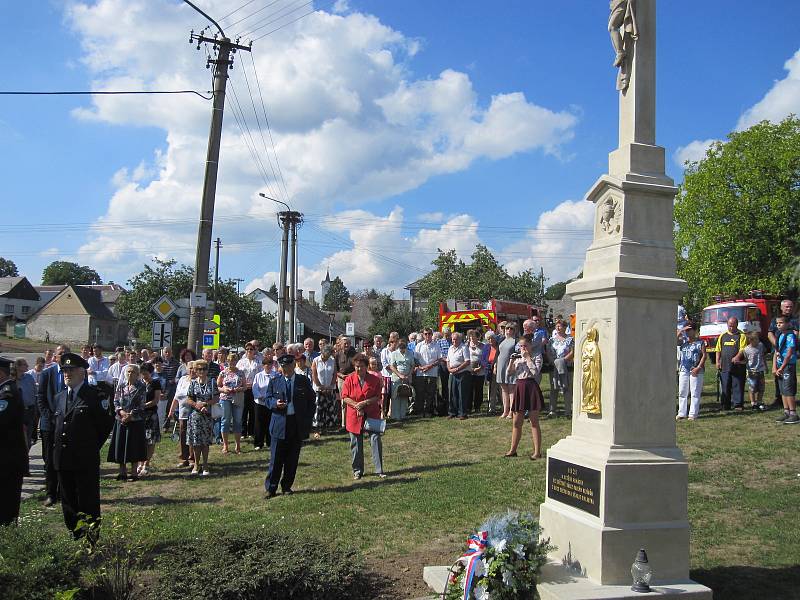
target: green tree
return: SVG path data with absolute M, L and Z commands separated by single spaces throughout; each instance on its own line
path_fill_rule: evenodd
M 675 240 L 679 276 L 688 282 L 690 292 L 685 305 L 690 313 L 697 313 L 715 294 L 743 292 L 753 289 L 762 289 L 770 293 L 796 293 L 797 258 L 800 254 L 800 120 L 793 116 L 777 124 L 764 121 L 744 131 L 729 134 L 727 143 L 716 143 L 709 148 L 704 159 L 687 164 L 683 183 L 680 188 L 675 205 Z
M 270 294 L 274 294 L 277 295 L 278 291 L 277 285 L 273 282 L 270 287 L 268 291 Z
M 328 311 L 344 311 L 350 309 L 350 299 L 348 291 L 340 277 L 336 276 L 331 282 L 330 287 L 323 301 L 322 309 Z
M 419 331 L 422 325 L 422 319 L 418 313 L 412 313 L 407 304 L 398 305 L 394 300 L 391 294 L 378 294 L 377 303 L 370 309 L 373 320 L 368 330 L 370 337 L 379 334 L 384 335 L 396 330 L 403 338 L 413 331 Z
M 74 262 L 62 261 L 54 261 L 47 266 L 43 271 L 42 276 L 42 285 L 78 285 L 101 284 L 102 280 L 97 272 L 89 266 L 82 266 Z
M 546 291 L 544 296 L 546 300 L 559 300 L 563 297 L 566 292 L 566 288 L 567 282 L 557 282 L 548 287 Z
M 120 296 L 117 305 L 118 313 L 129 321 L 130 326 L 137 334 L 137 339 L 149 339 L 151 335 L 151 322 L 158 318 L 152 311 L 152 305 L 165 293 L 171 300 L 188 297 L 192 291 L 193 277 L 193 269 L 183 265 L 176 267 L 176 261 L 153 258 L 153 266 L 145 265 L 143 270 L 128 280 L 128 291 Z M 174 345 L 179 346 L 185 344 L 187 336 L 185 331 L 177 330 L 177 319 L 173 319 Z
M 127 319 L 137 334 L 137 339 L 149 339 L 151 334 L 151 323 L 157 318 L 150 308 L 164 294 L 174 301 L 189 296 L 192 290 L 194 270 L 186 265 L 177 265 L 176 261 L 153 259 L 153 265 L 144 265 L 143 270 L 128 281 L 129 291 L 121 296 L 117 305 L 120 315 Z M 235 280 L 219 281 L 215 308 L 215 312 L 220 315 L 220 342 L 225 345 L 241 345 L 244 341 L 255 338 L 270 344 L 274 342 L 275 330 L 274 316 L 262 313 L 260 302 L 238 294 Z M 177 318 L 173 317 L 174 344 L 177 348 L 186 344 L 187 330 L 178 327 Z
M 0 277 L 15 277 L 19 276 L 17 267 L 15 263 L 11 260 L 0 257 Z
M 544 277 L 530 269 L 511 276 L 507 271 L 496 259 L 487 247 L 479 244 L 471 256 L 471 261 L 468 265 L 457 257 L 455 250 L 439 250 L 439 255 L 432 262 L 434 269 L 420 280 L 420 297 L 428 300 L 427 309 L 423 316 L 424 323 L 431 326 L 438 326 L 439 304 L 451 298 L 462 300 L 474 299 L 485 301 L 494 298 L 523 302 L 536 305 L 543 304 L 543 291 Z

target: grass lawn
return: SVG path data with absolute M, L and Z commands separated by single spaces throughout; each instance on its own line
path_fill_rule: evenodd
M 385 579 L 394 598 L 422 597 L 428 591 L 422 581 L 423 566 L 450 563 L 463 551 L 465 539 L 487 515 L 510 507 L 536 512 L 545 495 L 545 461 L 530 461 L 530 436 L 523 437 L 519 458 L 507 459 L 502 456 L 509 446 L 510 424 L 495 417 L 478 417 L 462 422 L 443 419 L 419 419 L 391 426 L 384 439 L 384 464 L 389 477 L 383 481 L 370 475 L 353 482 L 349 465 L 349 445 L 344 435 L 326 436 L 303 447 L 294 496 L 281 496 L 265 502 L 263 488 L 268 452 L 257 452 L 247 443 L 244 454 L 223 456 L 218 448 L 212 448 L 212 478 L 189 478 L 184 470 L 175 469 L 176 445 L 166 437 L 158 447 L 153 475 L 133 484 L 114 481 L 114 465 L 103 465 L 102 493 L 104 517 L 117 519 L 129 533 L 125 536 L 154 548 L 164 541 L 187 538 L 224 529 L 296 531 L 359 548 L 368 566 Z M 800 481 L 798 459 L 800 427 L 774 424 L 777 412 L 733 414 L 717 412 L 714 394 L 714 371 L 707 372 L 704 402 L 699 421 L 677 423 L 679 444 L 689 461 L 689 516 L 692 524 L 691 551 L 692 577 L 714 589 L 716 600 L 783 598 L 800 598 L 800 543 L 795 514 L 800 503 Z M 545 449 L 570 432 L 568 419 L 543 419 L 543 442 Z M 36 500 L 23 504 L 23 514 L 42 518 L 43 526 L 61 528 L 60 511 L 44 510 Z M 364 454 L 370 472 L 368 447 Z M 766 396 L 771 401 L 771 381 Z

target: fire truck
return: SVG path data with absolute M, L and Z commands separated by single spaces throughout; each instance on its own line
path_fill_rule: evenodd
M 717 338 L 727 330 L 727 320 L 731 317 L 736 317 L 739 322 L 739 330 L 745 333 L 756 332 L 769 352 L 771 346 L 767 337 L 768 329 L 771 319 L 780 314 L 780 297 L 766 294 L 760 290 L 752 290 L 746 295 L 729 297 L 719 296 L 714 296 L 714 303 L 703 309 L 700 331 L 700 338 L 705 341 L 709 350 L 715 347 Z
M 546 307 L 505 300 L 492 299 L 488 301 L 472 300 L 463 301 L 457 300 L 449 300 L 445 303 L 440 303 L 439 312 L 439 330 L 448 325 L 451 331 L 457 331 L 463 333 L 470 329 L 479 328 L 485 329 L 490 328 L 495 329 L 498 323 L 504 321 L 512 321 L 517 323 L 520 329 L 523 321 L 535 315 L 544 320 L 547 313 Z

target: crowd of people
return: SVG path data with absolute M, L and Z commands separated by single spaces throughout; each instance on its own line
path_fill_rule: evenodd
M 465 420 L 479 412 L 510 421 L 510 443 L 504 457 L 517 457 L 525 420 L 530 422 L 533 461 L 542 457 L 540 415 L 572 417 L 572 377 L 575 344 L 567 321 L 558 317 L 549 329 L 536 315 L 520 323 L 508 320 L 492 328 L 432 331 L 429 327 L 402 338 L 397 332 L 373 337 L 356 350 L 348 337 L 265 347 L 255 340 L 246 343 L 241 354 L 225 348 L 204 351 L 199 359 L 191 349 L 183 348 L 176 359 L 168 346 L 156 352 L 118 348 L 107 357 L 102 346 L 84 345 L 76 355 L 63 343 L 37 359 L 31 369 L 24 358 L 0 362 L 0 422 L 20 418 L 23 436 L 6 436 L 1 442 L 9 451 L 1 454 L 11 467 L 0 470 L 10 480 L 1 482 L 0 507 L 4 520 L 9 513 L 3 507 L 20 504 L 8 490 L 18 489 L 27 468 L 27 451 L 37 438 L 41 439 L 45 470 L 45 506 L 61 501 L 67 526 L 74 530 L 80 512 L 99 519 L 99 450 L 111 435 L 105 460 L 118 465 L 117 480 L 131 482 L 150 475 L 155 447 L 167 433 L 177 442 L 177 466 L 191 476 L 208 477 L 213 473 L 210 448 L 218 445 L 222 454 L 243 452 L 243 440 L 250 440 L 254 450 L 271 449 L 264 485 L 267 499 L 279 493 L 291 494 L 303 441 L 332 433 L 349 434 L 353 479 L 364 477 L 364 438 L 369 437 L 374 473 L 385 478 L 382 436 L 388 422 L 419 416 Z M 742 334 L 734 317 L 713 348 L 720 379 L 722 409 L 743 411 L 745 384 L 753 409 L 766 409 L 763 399 L 765 377 L 770 367 L 759 336 Z M 770 327 L 769 340 L 774 349 L 771 368 L 776 386 L 775 406 L 783 408 L 779 423 L 798 423 L 796 408 L 797 319 L 793 317 L 793 304 L 787 299 Z M 707 350 L 692 323 L 678 315 L 678 418 L 698 419 Z M 549 374 L 549 398 L 546 403 L 540 384 L 544 374 Z M 19 410 L 7 410 L 17 393 L 21 401 Z
M 767 333 L 772 360 L 767 360 L 768 351 L 757 332 L 742 333 L 737 317 L 728 317 L 725 331 L 718 337 L 714 346 L 708 349 L 703 340 L 699 339 L 695 325 L 688 320 L 679 306 L 677 331 L 678 345 L 678 407 L 677 420 L 696 420 L 699 415 L 705 368 L 708 353 L 713 353 L 719 380 L 721 409 L 726 411 L 743 412 L 745 408 L 745 391 L 747 391 L 750 409 L 761 411 L 777 409 L 782 411 L 775 421 L 784 424 L 796 424 L 800 422 L 796 409 L 797 379 L 796 370 L 798 343 L 798 319 L 794 315 L 794 303 L 786 298 L 780 305 L 780 314 L 771 320 Z M 769 372 L 773 376 L 775 395 L 773 402 L 768 405 L 764 401 L 765 383 Z

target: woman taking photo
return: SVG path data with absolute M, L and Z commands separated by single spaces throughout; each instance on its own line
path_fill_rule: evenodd
M 245 383 L 244 376 L 238 371 L 236 355 L 234 354 L 224 370 L 218 375 L 217 386 L 219 390 L 219 403 L 223 412 L 221 427 L 222 431 L 223 446 L 222 450 L 223 454 L 229 454 L 229 434 L 233 432 L 235 439 L 235 454 L 241 454 L 242 417 L 244 408 L 244 399 Z
M 191 383 L 188 390 L 186 403 L 190 410 L 188 417 L 186 439 L 191 451 L 195 458 L 195 464 L 191 472 L 192 475 L 209 476 L 208 459 L 209 447 L 213 440 L 211 408 L 213 404 L 218 402 L 219 395 L 215 379 L 208 378 L 208 364 L 204 359 L 194 361 L 194 369 L 196 377 Z M 202 459 L 202 471 L 198 468 Z
M 126 381 L 117 387 L 114 398 L 114 406 L 116 418 L 109 447 L 107 462 L 119 463 L 119 473 L 116 480 L 124 481 L 128 479 L 128 473 L 126 463 L 130 463 L 131 471 L 130 481 L 138 480 L 137 466 L 140 461 L 146 460 L 147 455 L 144 418 L 145 414 L 146 388 L 145 384 L 139 380 L 140 372 L 139 366 L 135 364 L 129 364 L 125 370 Z
M 316 393 L 316 410 L 313 421 L 313 426 L 316 430 L 313 436 L 317 440 L 324 430 L 338 428 L 340 411 L 336 401 L 336 367 L 333 355 L 333 348 L 329 345 L 325 345 L 322 349 L 321 354 L 313 360 L 311 373 L 313 388 Z
M 345 422 L 350 438 L 353 478 L 357 480 L 362 478 L 364 470 L 363 443 L 363 435 L 366 419 L 381 419 L 381 409 L 382 382 L 380 378 L 368 372 L 368 360 L 365 355 L 360 353 L 352 358 L 352 363 L 355 370 L 345 378 L 342 389 L 342 401 L 345 407 Z M 380 432 L 369 432 L 372 451 L 372 458 L 376 474 L 381 478 L 385 477 L 382 464 L 382 441 Z
M 159 405 L 161 401 L 162 391 L 161 381 L 154 377 L 154 363 L 144 363 L 140 368 L 141 379 L 145 386 L 144 425 L 147 455 L 145 460 L 139 464 L 138 473 L 140 477 L 148 475 L 151 461 L 155 448 L 161 437 L 161 429 L 159 419 Z
M 541 458 L 541 433 L 538 419 L 539 413 L 544 407 L 544 403 L 542 393 L 536 379 L 537 367 L 534 356 L 531 352 L 531 337 L 526 335 L 519 339 L 519 354 L 511 354 L 507 369 L 507 375 L 516 379 L 511 406 L 511 411 L 513 418 L 512 425 L 511 448 L 504 456 L 509 457 L 516 457 L 526 410 L 530 419 L 533 448 L 533 452 L 530 456 L 531 460 Z

